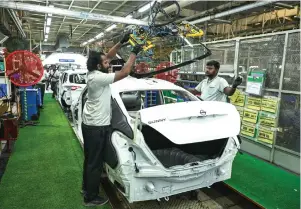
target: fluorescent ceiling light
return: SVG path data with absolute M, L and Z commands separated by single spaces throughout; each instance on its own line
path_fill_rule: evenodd
M 51 24 L 52 19 L 53 18 L 49 17 L 47 19 L 47 26 L 50 26 Z
M 147 4 L 139 9 L 138 8 L 138 12 L 142 13 L 143 12 L 147 11 L 149 8 L 150 10 L 150 8 L 154 3 L 154 1 L 152 1 L 152 2 Z
M 83 45 L 84 46 L 89 42 L 85 42 L 81 44 Z
M 126 19 L 130 19 L 134 16 L 130 14 L 125 17 Z
M 45 35 L 45 39 L 47 40 L 48 39 L 48 35 L 49 34 Z
M 50 31 L 50 27 L 47 26 L 45 30 L 45 32 L 47 35 Z
M 96 39 L 93 38 L 89 40 L 88 39 L 88 43 L 92 42 Z
M 44 42 L 47 42 L 47 39 L 45 37 Z
M 52 15 L 52 13 L 50 13 L 47 15 L 51 17 Z M 53 8 L 54 6 L 53 5 L 49 5 L 49 7 Z
M 104 33 L 102 32 L 95 37 L 97 39 L 98 39 L 104 36 Z
M 118 25 L 114 24 L 112 25 L 106 29 L 105 28 L 105 32 L 106 30 L 107 32 L 112 30 L 113 29 Z

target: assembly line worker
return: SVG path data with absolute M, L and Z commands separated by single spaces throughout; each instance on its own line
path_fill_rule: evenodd
M 234 93 L 237 87 L 238 86 L 242 83 L 242 79 L 241 77 L 237 77 L 234 81 L 232 85 L 232 87 L 230 87 L 227 81 L 223 78 L 218 76 L 218 72 L 220 67 L 220 63 L 216 61 L 212 60 L 207 62 L 206 65 L 205 76 L 206 74 L 207 78 L 203 80 L 193 89 L 193 88 L 187 90 L 195 94 L 200 93 L 201 93 L 201 100 L 208 101 L 218 101 L 227 102 L 227 96 L 232 96 Z
M 44 95 L 46 88 L 46 82 L 48 78 L 48 76 L 49 76 L 47 71 L 46 70 L 45 68 L 43 74 L 43 75 L 41 79 L 36 85 L 36 87 L 41 89 L 41 103 L 42 103 L 40 107 L 41 108 L 43 109 L 44 99 Z
M 128 42 L 130 34 L 126 34 L 118 44 L 117 44 L 106 54 L 99 52 L 91 52 L 87 61 L 87 67 L 88 71 L 87 76 L 87 81 L 88 97 L 83 110 L 82 132 L 84 141 L 84 153 L 85 158 L 84 160 L 82 194 L 84 194 L 84 206 L 90 206 L 101 205 L 105 204 L 108 200 L 107 198 L 98 196 L 99 188 L 104 156 L 104 149 L 106 141 L 108 141 L 111 133 L 111 126 L 110 122 L 111 118 L 111 93 L 109 85 L 128 76 L 131 71 L 131 69 L 135 62 L 136 56 L 140 51 L 141 47 L 137 46 L 133 48 L 128 60 L 120 71 L 113 73 L 109 73 L 110 64 L 111 59 L 115 57 L 116 53 L 124 43 Z
M 54 65 L 53 64 L 52 69 L 49 74 L 49 78 L 51 83 L 51 90 L 53 91 L 52 95 L 53 99 L 56 95 L 57 93 L 57 85 L 59 77 L 59 71 L 58 71 L 56 66 Z

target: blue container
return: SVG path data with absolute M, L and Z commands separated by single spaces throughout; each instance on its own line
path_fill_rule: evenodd
M 0 89 L 1 87 L 0 92 L 0 98 L 7 96 L 7 84 L 0 84 Z
M 19 87 L 20 90 L 27 89 L 34 89 L 33 86 L 29 86 L 25 87 Z
M 24 88 L 18 91 L 20 91 L 21 100 L 22 112 L 22 116 L 23 120 L 28 121 L 32 120 L 32 116 L 38 117 L 38 109 L 37 98 L 38 90 L 36 89 L 26 89 L 24 92 Z M 26 99 L 24 94 L 25 93 L 26 90 Z
M 38 92 L 37 90 L 37 104 L 38 106 L 42 106 L 42 102 L 41 93 L 41 89 L 39 88 L 37 88 Z

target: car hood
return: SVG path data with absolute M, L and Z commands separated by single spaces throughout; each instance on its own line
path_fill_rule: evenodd
M 185 102 L 162 105 L 139 110 L 142 123 L 148 125 L 156 130 L 166 137 L 175 144 L 186 144 L 214 140 L 224 138 L 237 136 L 240 131 L 240 117 L 238 112 L 232 104 L 222 102 L 204 101 L 193 101 L 189 102 Z

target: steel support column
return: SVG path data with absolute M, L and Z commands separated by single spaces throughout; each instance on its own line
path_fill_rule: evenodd
M 280 77 L 279 90 L 278 96 L 279 102 L 281 99 L 281 95 L 282 95 L 281 91 L 283 86 L 283 80 L 285 67 L 286 55 L 287 51 L 288 39 L 289 34 L 287 33 L 285 33 L 285 38 L 283 54 L 282 60 L 281 71 Z M 277 131 L 275 131 L 274 142 L 273 140 L 272 148 L 270 156 L 270 162 L 272 163 L 274 162 L 274 158 L 275 148 L 277 137 Z M 280 101 L 277 108 L 278 108 L 278 110 L 277 117 L 279 121 L 280 107 Z M 278 122 L 277 120 L 277 126 L 275 127 L 278 127 Z

